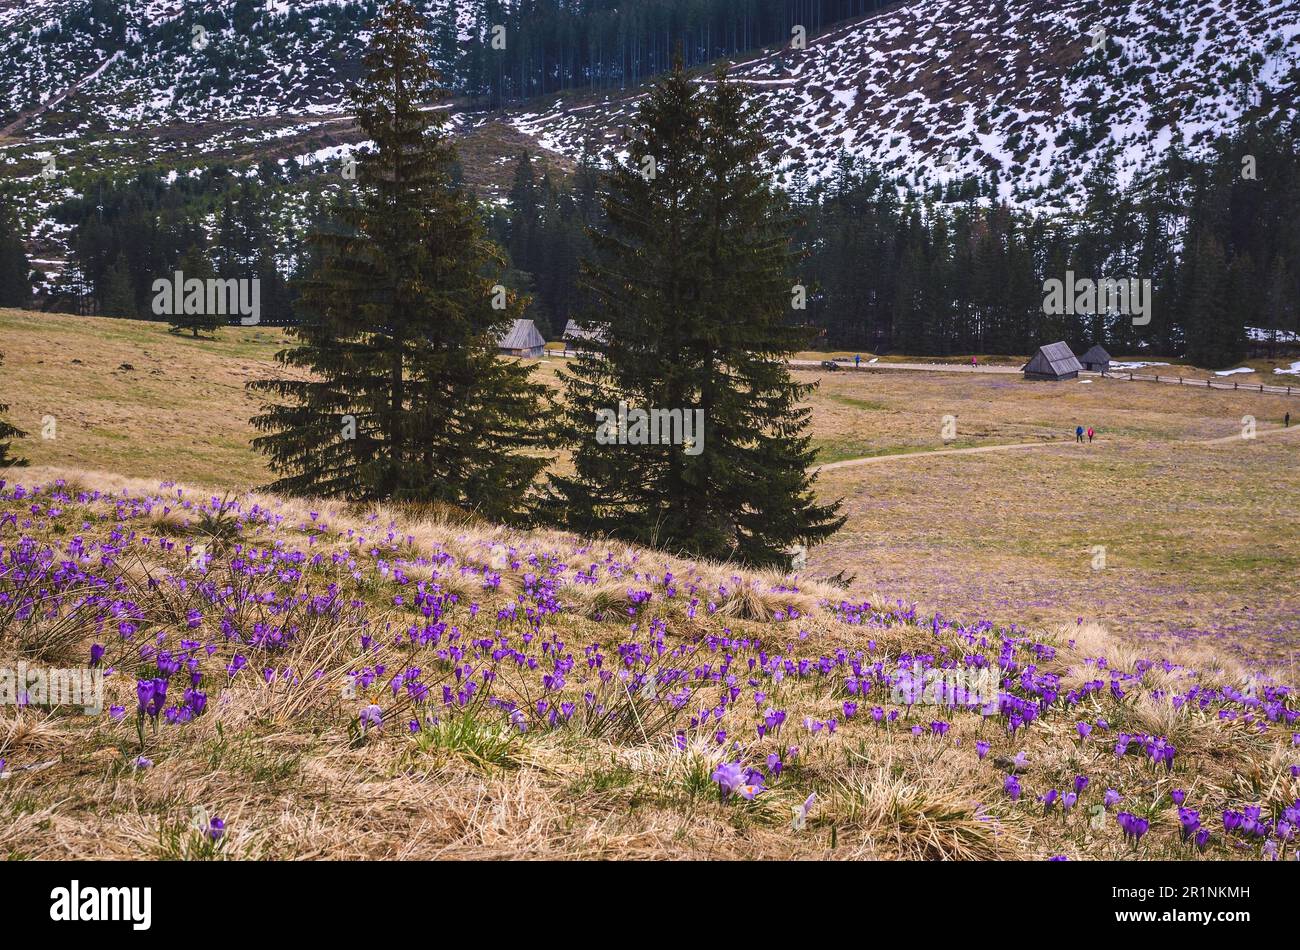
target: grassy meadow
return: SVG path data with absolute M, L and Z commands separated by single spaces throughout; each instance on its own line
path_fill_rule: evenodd
M 797 372 L 822 384 L 810 399 L 821 464 L 820 493 L 844 500 L 845 530 L 812 552 L 803 575 L 748 571 L 544 530 L 526 532 L 400 507 L 285 499 L 248 492 L 268 474 L 249 446 L 247 379 L 271 372 L 282 335 L 260 328 L 226 329 L 216 341 L 175 337 L 156 324 L 0 311 L 0 399 L 30 436 L 16 445 L 33 463 L 0 478 L 0 660 L 106 670 L 102 712 L 21 704 L 0 708 L 0 854 L 12 858 L 885 858 L 1291 858 L 1294 845 L 1279 832 L 1300 793 L 1294 684 L 1300 438 L 1277 427 L 1286 398 L 1118 381 L 1026 383 L 1011 375 Z M 970 676 L 1001 670 L 995 699 L 933 695 L 931 673 Z M 1221 820 L 1257 806 L 1275 830 L 1225 832 Z M 1074 444 L 1075 423 L 1098 429 L 1094 445 Z M 1245 414 L 1257 418 L 1257 439 L 1239 438 Z M 45 415 L 56 419 L 56 438 L 39 437 Z M 550 358 L 537 371 L 551 379 L 561 362 Z
M 1090 382 L 1034 383 L 1016 376 L 893 371 L 838 373 L 799 368 L 795 377 L 816 382 L 812 434 L 820 463 L 884 456 L 918 456 L 822 472 L 821 496 L 844 499 L 849 521 L 842 533 L 810 554 L 813 571 L 857 575 L 856 589 L 885 591 L 957 617 L 972 608 L 1005 622 L 1060 623 L 1084 616 L 1126 636 L 1208 637 L 1235 651 L 1265 650 L 1276 659 L 1300 653 L 1295 579 L 1300 562 L 1300 465 L 1300 434 L 1277 433 L 1285 411 L 1300 417 L 1300 399 L 1095 378 Z M 273 328 L 227 328 L 214 340 L 173 335 L 161 324 L 0 310 L 0 349 L 6 350 L 4 395 L 13 420 L 32 434 L 21 446 L 32 463 L 151 479 L 164 471 L 169 479 L 219 490 L 252 488 L 270 477 L 264 461 L 248 444 L 258 399 L 244 390 L 245 380 L 280 372 L 273 359 L 287 339 Z M 972 455 L 924 455 L 943 450 L 1041 442 L 1041 449 Z M 555 385 L 564 360 L 554 356 L 536 363 L 538 377 Z M 1098 430 L 1094 445 L 1077 446 L 1072 433 L 1078 423 Z M 1256 440 L 1238 439 L 1245 414 L 1256 418 Z M 42 417 L 56 417 L 56 439 L 39 439 Z M 1106 547 L 1106 569 L 1092 569 L 1095 546 Z M 946 416 L 955 424 L 954 438 L 944 441 Z

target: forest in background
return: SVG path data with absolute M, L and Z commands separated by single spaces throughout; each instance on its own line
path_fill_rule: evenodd
M 1122 189 L 1105 170 L 1089 179 L 1087 202 L 1077 213 L 1050 218 L 1010 208 L 991 199 L 993 183 L 972 178 L 943 194 L 907 192 L 869 165 L 844 158 L 834 178 L 810 188 L 796 179 L 789 194 L 801 282 L 808 288 L 806 311 L 791 310 L 790 320 L 814 326 L 824 347 L 931 355 L 1029 352 L 1042 343 L 1062 338 L 1077 347 L 1099 342 L 1116 352 L 1182 356 L 1199 365 L 1219 368 L 1240 361 L 1247 353 L 1247 326 L 1284 334 L 1300 332 L 1300 155 L 1293 126 L 1247 132 L 1219 142 L 1210 160 L 1194 161 L 1175 153 L 1141 189 Z M 220 277 L 260 277 L 264 323 L 293 323 L 294 278 L 310 263 L 302 236 L 320 221 L 322 202 L 342 185 L 267 162 L 251 177 L 220 165 L 170 181 L 156 172 L 102 179 L 54 209 L 55 219 L 71 228 L 75 262 L 49 309 L 148 319 L 151 282 L 199 253 Z M 506 284 L 531 296 L 527 312 L 548 339 L 558 339 L 568 319 L 581 319 L 588 305 L 581 264 L 590 254 L 592 229 L 600 230 L 599 168 L 584 160 L 573 175 L 556 181 L 525 152 L 516 159 L 512 186 L 502 203 L 479 202 L 489 233 L 507 254 Z M 1064 277 L 1067 269 L 1080 277 L 1152 280 L 1151 323 L 1135 327 L 1127 317 L 1044 314 L 1043 280 Z M 13 214 L 0 210 L 0 305 L 25 306 L 26 262 Z

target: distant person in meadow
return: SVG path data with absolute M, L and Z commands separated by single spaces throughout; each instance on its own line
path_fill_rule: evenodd
M 861 357 L 860 354 L 855 354 L 854 360 L 855 364 L 855 369 L 859 368 L 860 366 Z
M 1076 442 L 1081 444 L 1084 440 L 1084 427 L 1080 425 L 1076 427 Z
M 1093 427 L 1089 426 L 1087 429 L 1087 434 L 1089 445 L 1093 442 L 1095 431 Z
M 972 356 L 971 361 L 972 368 L 975 369 L 977 366 L 977 357 Z

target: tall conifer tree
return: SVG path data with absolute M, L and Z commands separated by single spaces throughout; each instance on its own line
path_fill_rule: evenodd
M 20 230 L 16 215 L 4 199 L 0 197 L 0 306 L 13 307 L 25 307 L 30 305 L 32 296 L 29 265 L 20 235 Z
M 226 318 L 214 311 L 208 312 L 206 290 L 203 296 L 203 303 L 195 313 L 186 312 L 188 308 L 183 307 L 168 318 L 172 330 L 180 332 L 189 331 L 196 339 L 202 331 L 214 335 L 224 324 Z M 216 272 L 203 249 L 196 244 L 192 244 L 183 256 L 178 266 L 187 285 L 191 279 L 204 282 L 205 289 L 207 281 L 216 277 Z
M 485 275 L 501 267 L 499 252 L 485 239 L 472 199 L 453 184 L 455 155 L 443 131 L 444 113 L 423 106 L 442 97 L 427 48 L 427 24 L 408 2 L 398 0 L 381 9 L 364 62 L 366 73 L 353 97 L 359 123 L 375 148 L 359 158 L 354 198 L 335 208 L 335 226 L 313 235 L 318 264 L 301 286 L 299 345 L 278 354 L 281 365 L 311 376 L 250 383 L 254 389 L 288 401 L 268 406 L 252 423 L 262 433 L 253 445 L 270 456 L 276 491 L 340 496 L 353 499 L 395 498 L 446 502 L 501 517 L 514 509 L 545 461 L 524 451 L 539 444 L 537 405 L 540 392 L 523 363 L 497 359 L 496 341 L 523 304 L 511 297 L 504 309 L 494 309 L 494 279 Z
M 134 318 L 138 316 L 134 288 L 125 254 L 120 251 L 105 276 L 103 297 L 100 310 L 103 315 L 113 317 Z
M 586 273 L 597 305 L 588 322 L 601 339 L 564 375 L 567 399 L 562 429 L 574 452 L 575 476 L 553 478 L 550 503 L 574 530 L 602 532 L 710 557 L 732 557 L 754 566 L 783 564 L 791 543 L 820 541 L 839 528 L 838 505 L 817 505 L 807 469 L 815 458 L 807 432 L 808 410 L 799 404 L 811 388 L 791 381 L 782 359 L 807 343 L 808 333 L 789 324 L 792 292 L 791 220 L 762 163 L 767 146 L 745 95 L 719 71 L 706 92 L 696 94 L 680 64 L 654 86 L 642 106 L 626 160 L 611 169 L 605 202 L 607 229 L 592 235 L 597 252 Z M 644 410 L 702 411 L 703 429 L 690 444 L 603 444 L 596 439 L 596 412 L 615 410 L 620 401 Z

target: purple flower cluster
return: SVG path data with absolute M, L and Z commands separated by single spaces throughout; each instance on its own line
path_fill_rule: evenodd
M 914 605 L 840 601 L 821 605 L 846 630 L 819 649 L 817 629 L 792 602 L 782 604 L 773 623 L 725 626 L 729 598 L 752 592 L 753 581 L 737 576 L 708 582 L 694 567 L 648 570 L 641 554 L 488 540 L 416 544 L 411 536 L 374 516 L 362 526 L 336 527 L 318 511 L 301 517 L 238 500 L 66 490 L 66 486 L 11 487 L 0 481 L 0 629 L 26 629 L 55 620 L 84 634 L 77 647 L 93 667 L 134 684 L 142 754 L 145 726 L 182 728 L 246 685 L 268 694 L 320 691 L 321 703 L 375 747 L 424 740 L 426 727 L 464 717 L 491 722 L 520 735 L 560 729 L 631 744 L 668 736 L 679 750 L 707 748 L 721 799 L 753 799 L 801 774 L 788 728 L 823 752 L 881 728 L 881 739 L 947 749 L 978 728 L 974 756 L 990 764 L 1016 756 L 1002 787 L 1010 801 L 1041 802 L 1045 811 L 1068 821 L 1089 788 L 1088 776 L 1047 776 L 1041 785 L 1026 771 L 1023 744 L 1037 735 L 1078 735 L 1077 756 L 1089 757 L 1110 728 L 1096 711 L 1145 690 L 1152 699 L 1242 723 L 1295 749 L 1295 695 L 1288 687 L 1262 681 L 1250 694 L 1191 677 L 1185 690 L 1148 690 L 1143 676 L 1157 667 L 1172 676 L 1181 666 L 1144 659 L 1122 670 L 1103 657 L 1087 658 L 1087 677 L 1062 680 L 1056 649 L 1018 628 L 919 616 Z M 1266 817 L 1258 804 L 1223 810 L 1224 831 L 1231 841 L 1288 847 L 1299 825 L 1298 805 Z M 1118 733 L 1115 769 L 1134 768 L 1133 755 L 1181 776 L 1190 768 L 1165 736 Z M 201 555 L 174 537 L 204 518 L 229 518 L 228 540 Z M 1175 789 L 1182 840 L 1204 850 L 1211 840 L 1200 813 Z M 597 642 L 570 645 L 566 612 L 599 616 L 605 636 Z M 1116 816 L 1125 838 L 1137 844 L 1151 830 L 1149 821 L 1124 810 Z M 760 591 L 779 602 L 800 592 L 788 583 Z M 130 568 L 145 558 L 167 566 L 137 579 Z M 896 643 L 905 627 L 909 652 L 890 656 L 881 644 Z M 1122 797 L 1107 788 L 1101 805 L 1114 810 Z M 990 682 L 989 696 L 958 684 Z M 998 775 L 987 767 L 990 792 Z

